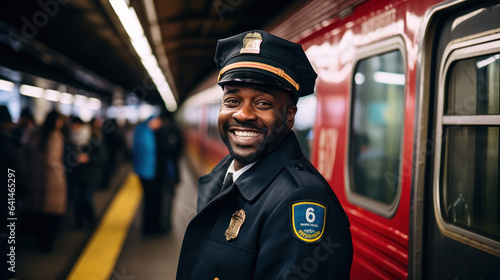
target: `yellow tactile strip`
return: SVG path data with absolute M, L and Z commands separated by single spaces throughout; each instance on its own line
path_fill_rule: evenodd
M 71 271 L 67 279 L 74 280 L 86 280 L 90 279 L 95 280 L 109 280 L 115 265 L 130 227 L 142 198 L 142 190 L 139 178 L 136 174 L 131 173 L 118 191 L 99 224 Z

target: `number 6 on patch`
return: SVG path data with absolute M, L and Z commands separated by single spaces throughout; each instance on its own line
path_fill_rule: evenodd
M 310 207 L 308 209 L 307 207 L 306 214 L 306 220 L 310 223 L 314 222 L 315 219 L 314 208 Z
M 327 206 L 319 202 L 307 201 L 302 201 L 298 202 L 291 202 L 290 205 L 291 228 L 294 236 L 301 241 L 307 244 L 315 243 L 322 239 L 326 222 L 326 218 Z

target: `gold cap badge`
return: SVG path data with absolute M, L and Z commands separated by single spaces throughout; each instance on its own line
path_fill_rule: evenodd
M 233 214 L 231 218 L 230 224 L 225 233 L 226 239 L 228 241 L 232 239 L 234 239 L 238 237 L 239 231 L 241 227 L 245 220 L 246 216 L 245 212 L 242 208 L 234 213 Z
M 257 32 L 253 32 L 255 33 L 250 33 L 245 36 L 243 40 L 243 46 L 241 50 L 240 51 L 241 54 L 246 53 L 255 54 L 259 54 L 260 52 L 260 45 L 262 41 L 262 35 Z

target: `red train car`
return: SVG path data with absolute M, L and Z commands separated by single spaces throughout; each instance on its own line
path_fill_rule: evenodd
M 498 279 L 500 273 L 500 1 L 375 0 L 365 1 L 325 1 L 313 0 L 303 4 L 270 30 L 274 34 L 301 43 L 318 74 L 315 94 L 299 105 L 298 126 L 294 129 L 303 141 L 304 151 L 330 184 L 349 216 L 354 244 L 354 259 L 351 273 L 352 279 Z M 187 129 L 191 155 L 199 162 L 206 163 L 204 172 L 208 171 L 227 151 L 220 141 L 216 130 L 211 131 L 216 123 L 221 91 L 214 85 L 186 103 L 183 110 L 191 129 Z

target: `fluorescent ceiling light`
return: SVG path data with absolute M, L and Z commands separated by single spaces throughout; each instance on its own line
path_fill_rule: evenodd
M 75 95 L 74 98 L 74 105 L 81 107 L 83 107 L 87 106 L 88 97 L 80 95 Z
M 133 7 L 129 7 L 126 1 L 122 0 L 109 0 L 110 3 L 113 9 L 119 18 L 120 22 L 131 39 L 134 40 L 144 34 L 142 27 Z
M 117 118 L 118 114 L 118 110 L 117 107 L 113 106 L 109 106 L 106 111 L 106 117 L 112 119 L 113 119 Z
M 100 109 L 101 105 L 101 101 L 99 99 L 95 98 L 89 98 L 88 101 L 88 105 L 89 109 L 93 110 L 97 110 Z
M 61 94 L 60 92 L 55 90 L 54 90 L 49 89 L 45 90 L 44 98 L 47 100 L 56 102 L 60 100 L 60 96 Z
M 72 104 L 73 100 L 73 95 L 72 95 L 68 93 L 61 93 L 60 100 L 59 98 L 60 103 L 67 104 Z
M 379 72 L 375 72 L 373 77 L 376 82 L 384 84 L 400 85 L 404 85 L 405 83 L 405 75 L 403 74 L 395 73 L 385 72 L 377 71 Z
M 156 67 L 159 68 L 158 63 L 154 56 L 152 55 L 148 57 L 142 57 L 141 60 L 143 65 L 148 68 L 152 68 Z
M 145 120 L 151 116 L 155 115 L 157 112 L 157 111 L 155 107 L 149 104 L 144 103 L 140 105 L 139 106 L 137 111 L 136 112 L 137 116 L 134 116 L 142 120 L 140 121 Z M 134 114 L 130 114 L 127 116 L 132 115 Z
M 37 98 L 41 98 L 43 95 L 44 90 L 45 89 L 34 86 L 26 85 L 24 84 L 20 86 L 20 93 L 26 96 L 28 96 Z
M 133 47 L 143 62 L 144 66 L 153 80 L 167 109 L 172 112 L 177 109 L 177 103 L 162 71 L 158 66 L 158 63 L 152 53 L 152 51 L 148 41 L 144 34 L 141 24 L 133 7 L 129 7 L 125 0 L 109 0 L 110 4 L 117 15 L 122 25 L 130 38 Z M 151 60 L 156 61 L 156 63 L 151 62 Z M 160 76 L 157 75 L 159 71 Z
M 10 92 L 14 90 L 14 87 L 16 85 L 12 82 L 0 79 L 0 90 L 6 91 Z
M 135 40 L 131 40 L 131 42 L 137 54 L 142 58 L 150 58 L 148 57 L 153 56 L 152 54 L 152 50 L 145 36 L 141 36 L 141 37 Z

